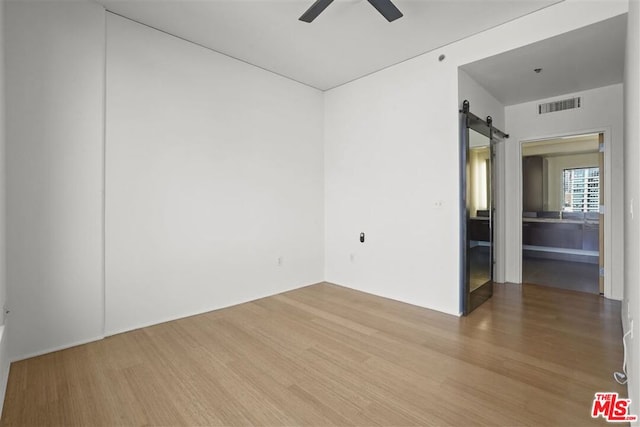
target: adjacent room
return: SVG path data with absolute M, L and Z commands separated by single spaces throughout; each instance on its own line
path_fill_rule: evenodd
M 602 134 L 588 134 L 554 140 L 545 140 L 526 143 L 523 147 L 523 282 L 559 287 L 593 293 L 602 293 L 599 266 L 603 264 L 599 257 L 605 253 L 599 242 L 604 243 L 603 229 L 599 227 L 601 206 L 606 210 L 604 203 L 604 182 L 599 178 L 604 177 L 604 150 L 600 152 L 600 139 L 604 139 Z
M 0 307 L 0 425 L 203 425 L 448 425 L 596 425 L 613 419 L 595 393 L 614 393 L 626 411 L 619 420 L 639 425 L 637 328 L 640 243 L 640 5 L 638 0 L 537 0 L 457 1 L 367 0 L 153 1 L 131 0 L 0 0 Z

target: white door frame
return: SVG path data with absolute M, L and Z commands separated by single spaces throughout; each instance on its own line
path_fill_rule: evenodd
M 605 167 L 604 176 L 605 183 L 604 188 L 605 193 L 604 204 L 605 208 L 604 217 L 604 268 L 605 272 L 604 277 L 604 296 L 608 298 L 612 298 L 611 279 L 612 270 L 611 261 L 612 236 L 611 209 L 612 184 L 611 173 L 611 127 L 598 127 L 600 128 L 584 129 L 554 134 L 532 136 L 523 138 L 518 141 L 518 158 L 521 160 L 517 162 L 515 166 L 519 182 L 517 187 L 516 196 L 520 212 L 522 211 L 523 198 L 522 191 L 522 145 L 531 142 L 588 134 L 604 133 L 604 163 Z M 519 233 L 510 238 L 516 240 L 517 246 L 522 252 L 522 216 L 520 213 L 519 223 Z M 519 283 L 522 283 L 522 256 L 519 255 L 516 270 Z

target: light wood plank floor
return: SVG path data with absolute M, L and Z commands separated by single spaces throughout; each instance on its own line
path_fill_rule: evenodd
M 578 426 L 606 424 L 590 418 L 591 402 L 596 391 L 616 391 L 626 396 L 626 390 L 612 380 L 612 371 L 619 370 L 622 362 L 620 304 L 589 294 L 528 285 L 497 285 L 494 297 L 466 318 L 459 318 L 328 284 L 319 284 L 241 305 L 122 334 L 92 343 L 12 364 L 1 425 L 251 425 L 445 425 L 468 426 L 477 425 Z

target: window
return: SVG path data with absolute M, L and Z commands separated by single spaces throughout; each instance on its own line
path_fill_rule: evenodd
M 599 186 L 600 184 L 598 167 L 587 168 L 563 169 L 563 211 L 572 212 L 598 212 L 600 203 L 599 198 Z

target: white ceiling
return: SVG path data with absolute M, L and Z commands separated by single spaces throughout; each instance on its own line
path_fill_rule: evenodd
M 623 82 L 626 29 L 626 14 L 625 14 L 545 40 L 460 67 L 504 105 L 511 105 L 595 88 Z M 534 68 L 543 68 L 542 72 L 538 74 L 534 72 Z
M 302 22 L 297 19 L 315 0 L 96 0 L 110 11 L 322 90 L 329 89 L 535 11 L 560 0 L 393 0 L 395 4 L 405 16 L 389 24 L 366 0 L 335 0 L 312 24 Z

